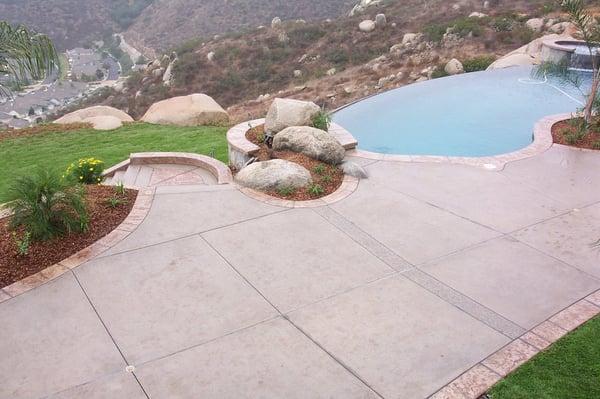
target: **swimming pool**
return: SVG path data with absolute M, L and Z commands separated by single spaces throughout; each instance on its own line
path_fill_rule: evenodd
M 348 106 L 334 113 L 333 121 L 348 130 L 359 141 L 359 149 L 388 154 L 472 157 L 492 156 L 516 151 L 530 145 L 533 139 L 533 127 L 538 120 L 547 115 L 572 112 L 582 107 L 583 98 L 578 90 L 550 80 L 537 81 L 531 78 L 531 67 L 515 67 L 494 71 L 470 73 L 413 84 L 371 97 Z

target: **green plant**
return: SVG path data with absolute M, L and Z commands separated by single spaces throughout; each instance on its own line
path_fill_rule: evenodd
M 29 254 L 29 250 L 31 242 L 31 233 L 27 232 L 24 233 L 22 238 L 19 238 L 16 232 L 13 232 L 12 234 L 15 245 L 16 245 L 19 256 L 25 256 Z
M 85 204 L 83 187 L 68 180 L 62 179 L 56 174 L 45 169 L 38 169 L 34 174 L 17 178 L 9 189 L 8 196 L 9 202 L 8 207 L 13 213 L 10 219 L 10 227 L 14 229 L 22 227 L 31 234 L 31 240 L 45 240 L 60 235 L 78 231 L 86 231 L 89 224 L 89 219 Z
M 318 184 L 311 184 L 308 188 L 308 193 L 312 196 L 319 196 L 323 194 L 325 192 L 324 191 L 323 187 Z
M 478 56 L 465 60 L 462 62 L 465 72 L 470 72 L 483 71 L 487 69 L 495 60 L 495 56 Z
M 126 203 L 127 202 L 126 200 L 115 197 L 111 197 L 107 199 L 107 204 L 110 208 L 114 208 L 113 209 Z
M 548 76 L 558 77 L 565 83 L 569 83 L 578 88 L 587 99 L 583 112 L 584 119 L 588 127 L 592 125 L 594 114 L 594 108 L 598 101 L 598 97 L 600 86 L 600 66 L 597 59 L 594 55 L 596 51 L 597 44 L 600 40 L 600 27 L 592 14 L 586 10 L 586 2 L 582 0 L 563 0 L 561 4 L 563 9 L 569 16 L 570 20 L 579 31 L 585 45 L 592 59 L 592 70 L 591 83 L 588 89 L 582 90 L 582 81 L 578 73 L 572 70 L 568 62 L 544 62 L 534 70 L 534 74 L 537 78 Z
M 323 109 L 322 109 L 312 117 L 312 127 L 316 128 L 321 130 L 328 131 L 331 124 L 331 115 Z
M 321 177 L 321 181 L 326 184 L 332 182 L 333 178 L 331 175 L 327 174 L 328 175 L 324 175 Z
M 282 187 L 277 190 L 278 194 L 285 197 L 288 197 L 294 194 L 295 192 L 295 188 L 287 186 L 283 187 Z
M 6 85 L 7 81 L 20 86 L 31 78 L 38 80 L 44 78 L 46 74 L 56 69 L 59 64 L 58 55 L 51 40 L 46 35 L 38 34 L 21 25 L 14 27 L 4 21 L 0 21 L 0 76 L 4 75 L 8 75 L 9 79 L 4 79 L 0 81 L 0 97 L 12 95 L 9 89 Z
M 450 75 L 445 71 L 445 69 L 444 65 L 439 65 L 435 67 L 431 75 L 431 78 L 434 79 L 445 77 Z
M 73 163 L 66 169 L 65 177 L 74 179 L 76 182 L 86 184 L 97 184 L 101 183 L 103 179 L 102 174 L 104 170 L 104 162 L 98 159 L 92 158 L 86 158 L 84 159 L 80 159 L 77 163 Z
M 321 164 L 317 164 L 313 169 L 313 171 L 315 174 L 322 175 L 324 172 L 325 174 L 326 169 L 325 165 Z
M 123 182 L 119 181 L 114 187 L 114 190 L 117 195 L 121 195 L 121 196 L 125 195 L 126 191 L 125 187 Z

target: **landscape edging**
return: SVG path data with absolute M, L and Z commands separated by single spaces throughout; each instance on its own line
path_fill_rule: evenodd
M 600 313 L 600 290 L 597 290 L 555 314 L 526 332 L 518 338 L 512 341 L 472 367 L 453 380 L 428 398 L 433 399 L 478 399 L 502 379 L 539 353 L 542 352 L 565 335 L 573 331 L 586 322 Z
M 151 207 L 155 193 L 155 188 L 138 189 L 138 194 L 135 202 L 130 212 L 120 225 L 96 242 L 65 259 L 37 273 L 27 277 L 8 286 L 0 289 L 0 303 L 25 293 L 49 282 L 55 279 L 85 263 L 111 248 L 123 240 L 136 229 L 143 221 L 146 217 Z

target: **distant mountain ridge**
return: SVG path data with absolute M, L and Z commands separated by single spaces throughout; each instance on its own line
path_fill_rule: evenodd
M 233 32 L 268 24 L 276 16 L 286 19 L 320 20 L 337 17 L 347 14 L 359 0 L 170 0 L 0 0 L 0 19 L 7 20 L 12 23 L 23 23 L 50 36 L 61 50 L 76 47 L 104 37 L 113 33 L 123 33 L 129 41 L 147 53 L 167 50 L 193 38 Z

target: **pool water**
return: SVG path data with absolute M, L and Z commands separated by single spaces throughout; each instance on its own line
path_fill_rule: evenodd
M 534 80 L 531 75 L 531 67 L 516 67 L 493 71 L 470 73 L 423 82 L 406 86 L 359 101 L 334 113 L 333 121 L 347 129 L 359 141 L 359 149 L 388 154 L 455 156 L 466 157 L 477 157 L 498 155 L 522 149 L 533 142 L 533 126 L 542 117 L 554 114 L 573 112 L 582 107 L 584 99 L 579 90 L 550 80 Z

